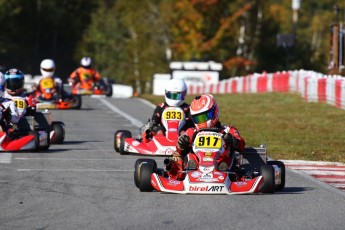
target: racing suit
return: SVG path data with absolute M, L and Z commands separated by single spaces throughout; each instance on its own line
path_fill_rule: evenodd
M 99 72 L 91 68 L 88 68 L 80 67 L 78 68 L 70 74 L 69 80 L 72 84 L 74 86 L 80 82 L 83 81 L 87 81 L 91 80 L 94 83 L 96 83 L 100 81 L 101 77 Z
M 156 107 L 153 113 L 151 120 L 148 125 L 148 129 L 144 131 L 142 135 L 143 139 L 143 142 L 147 142 L 151 139 L 153 135 L 155 135 L 160 131 L 164 134 L 166 130 L 161 121 L 162 119 L 162 115 L 164 111 L 167 107 L 171 107 L 166 103 L 162 103 L 157 106 Z M 185 115 L 186 121 L 185 125 L 182 128 L 180 134 L 184 133 L 188 128 L 193 127 L 194 127 L 194 125 L 190 117 L 190 113 L 189 106 L 187 103 L 183 103 L 180 107 L 183 111 Z
M 63 85 L 61 78 L 57 77 L 58 76 L 54 76 L 52 77 L 51 77 L 54 81 L 54 87 L 59 99 L 63 96 L 62 93 L 62 83 Z M 41 76 L 35 83 L 35 85 L 34 90 L 40 94 L 38 95 L 42 94 L 40 85 L 42 80 L 50 77 L 46 77 Z
M 4 97 L 0 97 L 0 104 L 2 115 L 0 121 L 1 130 L 0 131 L 5 132 L 7 131 L 9 127 L 8 123 L 12 122 L 13 123 L 17 123 L 19 120 L 20 119 L 17 108 L 16 107 L 14 101 L 13 101 L 10 99 Z
M 26 116 L 32 116 L 35 114 L 36 110 L 36 103 L 37 103 L 35 99 L 32 95 L 23 93 L 17 94 L 12 95 L 5 91 L 4 96 L 4 98 L 7 98 L 13 101 L 16 107 L 19 118 L 18 121 L 21 117 Z M 25 100 L 26 105 L 23 105 L 15 99 L 15 97 L 19 97 Z M 14 122 L 12 123 L 16 123 L 18 122 Z
M 245 145 L 245 141 L 240 135 L 237 129 L 233 126 L 227 125 L 222 125 L 219 121 L 215 126 L 216 128 L 220 128 L 224 138 L 226 136 L 231 136 L 231 141 L 225 140 L 225 150 L 217 157 L 217 162 L 219 166 L 224 161 L 229 167 L 232 161 L 233 153 L 230 149 L 240 152 L 244 151 Z M 196 163 L 196 167 L 198 167 L 198 160 L 196 156 L 192 151 L 192 143 L 194 142 L 193 138 L 196 128 L 189 128 L 185 133 L 189 138 L 189 145 L 185 150 L 181 150 L 178 143 L 176 147 L 177 151 L 174 155 L 174 160 L 171 161 L 171 165 L 168 174 L 173 178 L 178 179 L 183 177 L 182 170 L 183 172 L 185 162 L 192 160 Z M 225 135 L 230 134 L 232 135 Z

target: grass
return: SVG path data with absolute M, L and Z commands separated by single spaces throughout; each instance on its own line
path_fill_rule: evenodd
M 269 93 L 263 94 L 238 94 L 214 95 L 220 107 L 220 119 L 222 124 L 230 124 L 235 126 L 246 141 L 246 146 L 258 146 L 261 144 L 266 144 L 269 156 L 274 159 L 290 159 L 311 160 L 341 162 L 345 163 L 345 111 L 324 103 L 313 103 L 305 102 L 301 96 L 297 94 Z M 142 97 L 156 104 L 160 103 L 164 100 L 164 96 L 142 95 Z M 194 96 L 189 96 L 186 101 L 187 103 L 191 102 Z

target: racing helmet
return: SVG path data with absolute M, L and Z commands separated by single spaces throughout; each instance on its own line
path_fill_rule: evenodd
M 83 57 L 80 62 L 81 66 L 85 68 L 91 68 L 92 63 L 92 59 L 89 57 Z
M 55 62 L 51 59 L 45 59 L 41 62 L 40 66 L 40 70 L 43 77 L 53 77 L 53 76 L 55 72 Z
M 190 108 L 190 114 L 193 121 L 197 129 L 214 127 L 219 120 L 219 108 L 217 103 L 215 99 L 212 95 L 208 94 L 204 94 L 206 95 L 197 96 L 191 103 Z
M 3 97 L 4 93 L 4 90 L 5 78 L 2 72 L 0 72 L 0 97 Z
M 173 79 L 169 81 L 168 85 L 165 90 L 165 102 L 170 106 L 180 106 L 184 103 L 187 92 L 187 87 L 184 81 L 180 79 Z
M 12 95 L 18 94 L 22 92 L 24 85 L 24 76 L 23 72 L 17 69 L 14 68 L 9 70 L 5 73 L 5 87 L 7 92 Z

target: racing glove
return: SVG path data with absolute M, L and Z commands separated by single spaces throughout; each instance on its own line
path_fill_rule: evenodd
M 181 135 L 178 139 L 177 147 L 182 150 L 184 150 L 188 148 L 190 144 L 190 139 L 188 135 L 182 134 L 184 135 Z
M 10 114 L 10 109 L 2 109 L 2 117 L 6 122 L 10 122 L 12 117 L 11 112 Z
M 234 149 L 238 149 L 239 145 L 239 141 L 235 138 L 232 136 L 233 135 L 229 133 L 225 133 L 223 136 L 225 142 L 227 146 Z

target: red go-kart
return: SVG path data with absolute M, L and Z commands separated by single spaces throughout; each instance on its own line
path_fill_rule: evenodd
M 162 123 L 165 129 L 165 135 L 154 135 L 151 140 L 147 142 L 143 142 L 141 138 L 133 138 L 131 132 L 127 130 L 119 130 L 115 132 L 114 137 L 114 149 L 122 155 L 129 154 L 137 154 L 150 155 L 161 156 L 170 155 L 176 150 L 176 146 L 179 134 L 186 122 L 186 118 L 184 113 L 182 109 L 178 107 L 168 107 L 163 111 L 162 118 Z M 146 129 L 146 127 L 142 127 L 139 131 L 141 135 L 143 129 Z
M 164 159 L 165 169 L 158 169 L 155 159 L 139 159 L 135 162 L 134 181 L 136 186 L 142 191 L 152 191 L 154 190 L 168 193 L 187 194 L 225 194 L 229 195 L 236 194 L 269 193 L 273 193 L 277 190 L 282 190 L 285 185 L 285 167 L 282 161 L 267 161 L 266 147 L 262 146 L 259 148 L 248 148 L 241 154 L 233 152 L 232 163 L 228 168 L 219 170 L 216 159 L 218 155 L 224 151 L 224 141 L 221 134 L 210 130 L 203 130 L 195 134 L 193 146 L 193 151 L 198 161 L 198 167 L 194 164 L 195 169 L 186 167 L 181 176 L 177 179 L 170 177 L 167 171 L 171 163 L 169 158 Z M 256 164 L 252 163 L 256 160 Z

